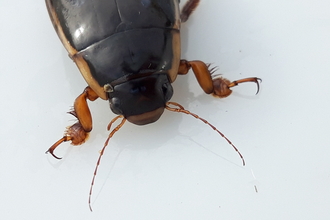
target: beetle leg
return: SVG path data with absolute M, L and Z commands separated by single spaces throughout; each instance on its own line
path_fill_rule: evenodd
M 236 86 L 241 83 L 248 82 L 253 82 L 257 84 L 257 94 L 259 91 L 259 80 L 261 83 L 261 78 L 254 77 L 242 79 L 230 82 L 228 79 L 222 77 L 212 78 L 212 75 L 216 69 L 212 67 L 210 70 L 210 65 L 208 65 L 203 62 L 198 60 L 194 61 L 181 60 L 179 67 L 178 74 L 183 75 L 187 74 L 190 69 L 192 69 L 199 84 L 205 93 L 213 95 L 217 97 L 222 98 L 229 96 L 233 91 L 229 88 Z
M 185 4 L 181 11 L 181 15 L 180 16 L 181 22 L 186 22 L 191 14 L 197 7 L 200 1 L 201 0 L 188 0 Z
M 257 91 L 256 94 L 258 94 L 260 86 L 259 84 L 259 80 L 260 82 L 263 81 L 259 78 L 255 77 L 246 78 L 230 82 L 228 79 L 221 77 L 213 79 L 213 83 L 214 89 L 213 96 L 223 98 L 229 96 L 232 92 L 233 91 L 229 88 L 239 85 L 241 83 L 248 82 L 252 82 L 256 83 L 257 87 Z
M 92 119 L 90 111 L 87 103 L 87 99 L 91 101 L 95 100 L 99 97 L 90 87 L 86 87 L 82 94 L 77 97 L 74 103 L 74 110 L 69 113 L 76 117 L 79 121 L 66 129 L 64 137 L 59 140 L 50 147 L 45 153 L 51 153 L 56 159 L 61 159 L 54 154 L 54 150 L 62 143 L 70 140 L 72 145 L 78 145 L 82 144 L 87 140 L 89 133 L 92 129 Z

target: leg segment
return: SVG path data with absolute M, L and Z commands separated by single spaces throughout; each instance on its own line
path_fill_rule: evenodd
M 191 14 L 197 7 L 200 1 L 201 0 L 188 0 L 182 9 L 181 12 L 180 19 L 181 17 L 181 22 L 186 22 Z
M 50 147 L 46 153 L 51 153 L 56 159 L 61 159 L 54 154 L 54 150 L 63 142 L 70 141 L 72 145 L 78 145 L 82 144 L 87 140 L 89 132 L 92 130 L 92 119 L 90 111 L 87 103 L 87 99 L 91 101 L 95 100 L 99 97 L 90 87 L 86 87 L 82 94 L 77 97 L 74 103 L 74 110 L 69 113 L 76 117 L 79 121 L 67 128 L 64 136 Z
M 193 61 L 181 60 L 178 72 L 179 75 L 183 75 L 187 74 L 190 69 L 192 68 L 196 78 L 204 92 L 208 94 L 211 94 L 217 97 L 222 98 L 229 96 L 233 91 L 229 88 L 236 86 L 241 83 L 246 82 L 253 82 L 257 84 L 257 94 L 259 90 L 259 79 L 261 82 L 261 79 L 255 77 L 247 78 L 231 82 L 223 77 L 213 78 L 212 77 L 213 72 L 214 74 L 215 68 L 210 69 L 210 65 L 206 65 L 203 61 Z

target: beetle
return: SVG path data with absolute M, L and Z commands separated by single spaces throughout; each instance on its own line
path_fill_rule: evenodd
M 221 98 L 229 96 L 232 92 L 230 88 L 245 82 L 256 82 L 258 94 L 260 78 L 252 77 L 231 82 L 225 78 L 213 75 L 215 68 L 199 60 L 189 61 L 180 58 L 180 24 L 186 21 L 199 4 L 199 0 L 188 0 L 180 12 L 178 0 L 95 0 L 91 1 L 83 0 L 46 0 L 47 9 L 54 27 L 62 43 L 68 52 L 70 57 L 76 64 L 88 85 L 76 99 L 74 103 L 74 110 L 69 113 L 76 117 L 79 121 L 66 129 L 64 136 L 50 147 L 47 152 L 59 159 L 53 152 L 62 142 L 70 141 L 74 145 L 79 145 L 85 142 L 92 129 L 92 117 L 86 100 L 93 101 L 99 98 L 109 101 L 112 112 L 118 115 L 109 123 L 108 130 L 116 120 L 121 119 L 120 123 L 112 130 L 101 151 L 93 177 L 92 186 L 101 157 L 110 138 L 122 127 L 126 120 L 136 125 L 144 125 L 152 123 L 158 120 L 165 109 L 176 112 L 180 112 L 191 115 L 209 125 L 228 141 L 240 156 L 244 164 L 243 157 L 235 146 L 219 131 L 210 123 L 185 109 L 177 103 L 169 102 L 173 94 L 172 84 L 179 75 L 186 75 L 190 69 L 194 73 L 199 84 L 205 93 Z

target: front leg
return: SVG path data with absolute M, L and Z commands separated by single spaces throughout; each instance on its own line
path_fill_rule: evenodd
M 79 121 L 66 129 L 64 136 L 50 147 L 46 152 L 52 154 L 56 159 L 61 159 L 54 154 L 54 150 L 63 142 L 70 141 L 72 145 L 78 145 L 82 144 L 87 140 L 89 133 L 92 129 L 92 117 L 87 103 L 87 99 L 91 101 L 95 100 L 99 97 L 90 87 L 86 87 L 82 94 L 78 96 L 75 100 L 74 105 L 74 110 L 69 113 L 76 117 Z
M 246 82 L 253 82 L 257 84 L 257 94 L 259 90 L 259 82 L 260 78 L 254 77 L 242 79 L 231 82 L 227 79 L 222 77 L 212 78 L 212 75 L 216 69 L 214 68 L 209 69 L 210 65 L 207 65 L 203 62 L 198 60 L 194 61 L 181 60 L 178 72 L 179 75 L 183 75 L 187 74 L 190 69 L 192 69 L 199 84 L 205 93 L 213 95 L 217 97 L 222 98 L 229 96 L 233 91 L 229 88 L 236 86 L 241 83 Z

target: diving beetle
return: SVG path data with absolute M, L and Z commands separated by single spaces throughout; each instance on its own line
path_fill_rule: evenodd
M 82 93 L 75 99 L 73 111 L 69 112 L 78 119 L 76 123 L 66 129 L 64 136 L 49 148 L 47 152 L 51 153 L 55 158 L 61 159 L 54 154 L 54 150 L 63 142 L 70 141 L 74 145 L 79 145 L 85 142 L 92 129 L 92 119 L 87 100 L 93 101 L 99 98 L 109 101 L 112 112 L 118 115 L 109 123 L 108 130 L 117 119 L 121 119 L 120 124 L 112 130 L 101 151 L 95 170 L 90 191 L 90 195 L 99 163 L 110 138 L 122 127 L 126 120 L 137 125 L 145 125 L 157 121 L 165 110 L 188 114 L 202 121 L 210 126 L 229 142 L 237 152 L 245 164 L 243 157 L 236 147 L 219 131 L 210 123 L 185 109 L 177 103 L 169 102 L 173 94 L 172 84 L 178 75 L 186 75 L 191 68 L 199 84 L 205 93 L 221 98 L 229 96 L 232 92 L 230 88 L 244 82 L 253 82 L 257 84 L 257 94 L 259 90 L 259 78 L 253 77 L 230 82 L 229 80 L 214 75 L 215 68 L 199 60 L 191 61 L 181 59 L 180 52 L 180 29 L 181 23 L 186 21 L 199 4 L 199 0 L 188 0 L 180 12 L 179 7 L 180 0 L 62 0 L 46 0 L 46 5 L 53 25 L 62 43 L 68 52 L 70 57 L 76 64 L 88 85 Z

